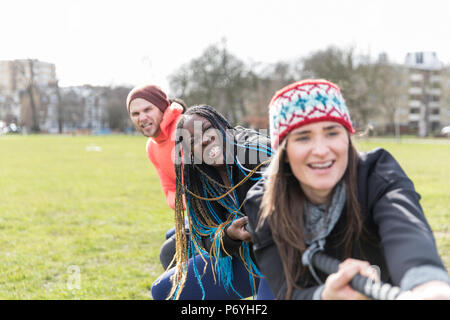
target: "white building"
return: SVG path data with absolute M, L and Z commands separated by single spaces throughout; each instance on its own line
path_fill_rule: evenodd
M 0 61 L 0 119 L 9 122 L 14 122 L 22 124 L 25 122 L 23 118 L 23 107 L 21 98 L 31 83 L 36 89 L 33 91 L 41 93 L 52 91 L 48 89 L 55 87 L 56 79 L 55 64 L 40 61 L 35 59 L 23 59 L 21 60 L 16 60 Z M 47 108 L 42 108 L 41 94 L 36 94 L 35 101 L 40 113 L 45 112 Z
M 409 71 L 408 105 L 409 109 L 408 121 L 411 127 L 417 128 L 417 132 L 419 136 L 426 136 L 437 131 L 449 121 L 447 114 L 450 109 L 447 99 L 449 89 L 447 85 L 448 80 L 446 74 L 448 73 L 444 65 L 438 58 L 436 52 L 417 52 L 413 53 L 408 53 L 405 59 L 405 66 Z
M 0 94 L 7 95 L 13 95 L 18 91 L 26 89 L 31 80 L 37 87 L 46 87 L 54 85 L 56 81 L 56 69 L 54 64 L 33 59 L 22 59 L 20 60 L 16 60 L 0 61 Z

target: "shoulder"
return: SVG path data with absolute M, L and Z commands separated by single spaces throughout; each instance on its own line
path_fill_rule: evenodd
M 273 243 L 270 227 L 267 220 L 259 227 L 260 213 L 260 209 L 262 198 L 265 188 L 265 180 L 264 178 L 260 180 L 248 191 L 244 206 L 245 213 L 248 217 L 248 230 L 252 236 L 252 241 L 254 249 L 257 250 L 267 246 Z
M 160 125 L 160 128 L 162 133 L 165 138 L 165 139 L 174 137 L 174 132 L 175 132 L 178 121 L 182 115 L 183 109 L 180 105 L 176 103 L 172 103 L 164 112 L 163 117 L 163 119 Z
M 258 205 L 264 193 L 265 189 L 265 184 L 266 178 L 264 177 L 251 187 L 247 193 L 246 198 L 247 202 L 258 203 Z
M 241 126 L 237 126 L 233 129 L 234 131 L 234 136 L 237 142 L 241 144 L 259 144 L 266 145 L 270 146 L 270 139 L 266 133 L 268 132 L 259 132 L 253 129 L 246 128 Z
M 367 180 L 370 181 L 374 180 L 384 184 L 395 184 L 400 182 L 404 184 L 408 184 L 412 187 L 412 183 L 399 163 L 388 151 L 382 148 L 377 148 L 367 152 L 359 153 L 358 174 L 360 183 Z
M 175 102 L 173 102 L 166 110 L 164 113 L 164 120 L 165 120 L 172 126 L 176 126 L 177 123 L 179 119 L 182 115 L 184 109 L 181 105 Z
M 248 169 L 253 169 L 255 166 L 264 162 L 263 167 L 258 171 L 262 171 L 268 165 L 268 161 L 272 155 L 271 142 L 268 136 L 265 135 L 264 132 L 259 132 L 252 129 L 248 129 L 240 126 L 238 126 L 233 129 L 234 138 L 236 145 L 237 157 L 240 163 Z
M 379 206 L 380 199 L 384 199 L 391 204 L 395 199 L 413 203 L 417 203 L 420 199 L 420 195 L 416 191 L 413 182 L 407 175 L 398 162 L 387 150 L 378 148 L 368 152 L 360 153 L 358 167 L 358 197 L 362 211 L 366 211 L 370 212 L 374 207 Z
M 259 220 L 260 208 L 262 197 L 264 193 L 264 188 L 265 180 L 266 179 L 262 178 L 255 184 L 249 189 L 246 195 L 244 207 L 245 213 L 249 218 L 250 224 L 256 226 Z

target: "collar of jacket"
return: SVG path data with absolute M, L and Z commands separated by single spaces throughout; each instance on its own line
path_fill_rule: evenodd
M 154 138 L 150 138 L 154 141 L 159 144 L 164 142 L 171 137 L 175 130 L 174 129 L 172 133 L 174 122 L 176 123 L 183 111 L 182 106 L 177 103 L 172 103 L 165 111 L 163 115 L 163 119 L 160 124 L 160 132 L 158 136 Z

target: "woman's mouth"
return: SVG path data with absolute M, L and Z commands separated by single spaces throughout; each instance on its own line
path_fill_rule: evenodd
M 307 164 L 309 165 L 307 166 L 314 170 L 323 170 L 331 168 L 335 162 L 335 160 L 332 160 L 324 162 L 319 162 Z
M 215 146 L 211 148 L 208 154 L 209 158 L 212 159 L 217 158 L 221 151 L 221 148 L 219 146 Z

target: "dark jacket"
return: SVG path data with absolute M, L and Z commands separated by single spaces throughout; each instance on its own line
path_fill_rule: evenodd
M 364 225 L 368 233 L 368 237 L 364 237 L 360 242 L 360 246 L 354 244 L 352 258 L 369 261 L 371 265 L 377 265 L 381 272 L 381 280 L 398 286 L 407 271 L 412 268 L 425 265 L 445 269 L 437 251 L 436 244 L 429 226 L 419 203 L 420 195 L 415 191 L 413 183 L 406 175 L 397 162 L 386 150 L 376 149 L 370 152 L 360 154 L 358 169 L 358 198 Z M 253 241 L 253 248 L 260 271 L 264 274 L 275 296 L 280 299 L 285 298 L 286 286 L 285 277 L 278 251 L 272 237 L 270 227 L 267 220 L 260 229 L 255 229 L 258 223 L 260 203 L 264 190 L 263 179 L 248 192 L 245 210 L 249 218 L 250 231 Z M 340 260 L 343 259 L 343 249 L 337 245 L 342 238 L 345 226 L 345 216 L 343 213 L 326 240 L 325 253 Z M 302 288 L 294 290 L 292 299 L 311 299 L 319 286 L 307 269 L 297 284 Z M 327 276 L 316 269 L 319 278 L 324 282 Z
M 253 170 L 257 165 L 270 158 L 265 151 L 257 151 L 253 149 L 256 144 L 266 147 L 270 147 L 270 139 L 253 130 L 238 126 L 233 129 L 235 144 L 235 148 L 234 153 L 237 157 L 240 164 L 248 170 Z M 260 171 L 267 167 L 268 163 L 259 168 L 253 176 L 235 190 L 238 198 L 238 204 L 240 205 L 245 201 L 248 190 L 258 181 L 256 179 L 261 177 Z M 235 256 L 239 256 L 239 251 L 242 241 L 237 241 L 229 238 L 225 232 L 222 239 L 224 247 L 227 253 Z M 235 163 L 231 168 L 233 184 L 235 185 L 240 181 L 245 178 L 248 173 L 245 169 L 240 169 Z M 229 214 L 226 209 L 216 202 L 209 202 L 222 221 L 226 221 Z M 224 183 L 216 170 L 209 166 L 203 165 L 202 169 L 211 177 L 217 181 Z M 211 247 L 211 241 L 209 237 L 202 237 L 202 246 L 209 251 Z M 244 212 L 244 207 L 240 210 Z M 222 255 L 227 254 L 222 251 Z

